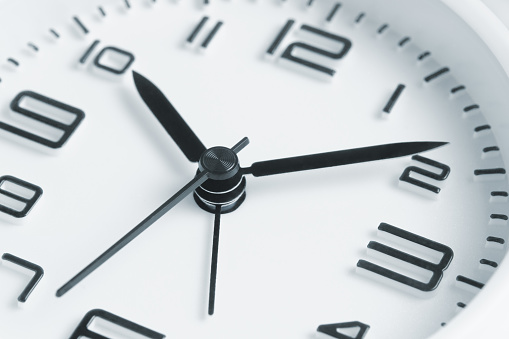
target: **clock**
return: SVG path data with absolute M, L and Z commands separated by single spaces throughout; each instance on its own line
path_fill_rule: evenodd
M 504 303 L 499 300 L 508 277 L 506 264 L 509 190 L 505 162 L 509 156 L 507 28 L 490 9 L 505 5 L 494 1 L 420 0 L 296 0 L 246 1 L 106 0 L 92 4 L 81 1 L 26 1 L 21 4 L 3 1 L 0 77 L 0 235 L 0 306 L 2 338 L 297 338 L 345 339 L 477 337 L 486 331 L 504 332 Z M 501 316 L 491 329 L 482 325 L 498 312 Z

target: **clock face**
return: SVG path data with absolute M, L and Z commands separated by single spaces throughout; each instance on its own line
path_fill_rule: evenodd
M 67 6 L 40 9 L 55 23 L 24 41 L 11 41 L 14 47 L 0 68 L 0 153 L 0 250 L 3 255 L 0 270 L 0 338 L 94 338 L 93 332 L 108 338 L 354 338 L 427 338 L 447 324 L 481 291 L 506 254 L 509 191 L 501 146 L 496 139 L 496 117 L 509 109 L 507 76 L 476 34 L 440 1 L 375 0 L 201 1 L 111 0 L 70 13 Z

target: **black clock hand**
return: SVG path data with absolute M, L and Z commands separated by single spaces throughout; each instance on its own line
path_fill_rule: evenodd
M 161 91 L 151 82 L 139 73 L 133 71 L 133 79 L 138 92 L 145 103 L 164 128 L 189 160 L 196 163 L 206 148 L 187 124 L 181 116 Z
M 57 297 L 61 297 L 125 246 L 132 241 L 155 222 L 208 179 L 226 179 L 235 175 L 239 169 L 238 163 L 235 155 L 235 162 L 231 163 L 229 167 L 225 167 L 221 159 L 214 156 L 217 152 L 213 152 L 216 147 L 209 150 L 203 154 L 204 162 L 200 161 L 200 165 L 201 171 L 187 184 L 124 236 L 66 283 L 56 292 Z M 244 138 L 229 150 L 229 151 L 235 154 L 241 151 L 249 142 L 248 138 Z M 222 154 L 228 148 L 222 148 Z
M 216 205 L 214 223 L 213 245 L 212 249 L 211 270 L 210 276 L 209 295 L 208 315 L 214 315 L 215 295 L 216 284 L 217 270 L 218 252 L 219 242 L 220 224 L 221 210 L 221 205 Z
M 253 163 L 250 167 L 241 169 L 244 174 L 251 174 L 254 176 L 263 176 L 315 169 L 345 165 L 387 159 L 410 155 L 430 150 L 447 144 L 447 142 L 404 142 L 400 143 L 387 144 L 346 150 L 344 150 L 286 158 L 264 161 Z
M 61 297 L 91 273 L 99 267 L 125 246 L 133 240 L 171 209 L 175 206 L 184 198 L 202 184 L 208 179 L 208 172 L 204 171 L 201 172 L 186 185 L 158 208 L 129 232 L 82 270 L 59 289 L 56 293 L 57 297 Z

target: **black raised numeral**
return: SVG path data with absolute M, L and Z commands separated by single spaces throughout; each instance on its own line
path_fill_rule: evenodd
M 340 323 L 321 325 L 317 328 L 317 332 L 323 333 L 328 335 L 334 338 L 341 339 L 364 339 L 370 326 L 357 321 L 352 322 Z M 349 329 L 352 328 L 359 328 L 358 334 L 354 337 L 348 336 L 344 334 L 340 333 L 341 329 Z
M 94 59 L 93 64 L 97 67 L 110 73 L 117 75 L 121 75 L 125 73 L 129 68 L 135 60 L 135 56 L 131 53 L 117 47 L 111 46 L 107 46 L 102 49 L 97 55 Z M 84 64 L 93 52 L 95 48 L 99 45 L 100 41 L 96 39 L 90 46 L 80 59 L 80 63 Z
M 0 128 L 12 133 L 43 145 L 54 149 L 62 147 L 79 125 L 85 116 L 84 112 L 79 109 L 34 92 L 30 91 L 23 91 L 16 96 L 11 103 L 10 107 L 14 111 L 31 119 L 55 129 L 59 131 L 61 136 L 56 140 L 49 139 L 3 122 L 0 122 Z M 42 110 L 57 110 L 65 112 L 67 114 L 73 115 L 73 119 L 68 123 L 50 117 L 31 110 L 27 108 L 22 107 L 22 101 L 28 98 L 38 107 L 43 106 Z
M 106 311 L 99 309 L 94 309 L 87 313 L 69 339 L 89 338 L 100 339 L 107 339 L 107 337 L 91 330 L 87 327 L 97 318 L 101 319 L 113 325 L 130 331 L 139 335 L 144 338 L 151 339 L 164 339 L 166 336 L 137 324 Z
M 95 66 L 110 72 L 117 75 L 124 74 L 132 64 L 134 62 L 135 58 L 133 54 L 124 50 L 111 46 L 109 46 L 102 49 L 100 53 L 98 54 L 94 60 L 94 64 Z M 116 68 L 115 66 L 104 63 L 104 59 L 110 57 L 111 59 L 120 58 L 124 59 L 122 65 Z
M 188 44 L 192 44 L 200 33 L 206 24 L 208 22 L 209 18 L 208 16 L 204 16 L 193 30 L 192 32 L 186 40 Z M 201 44 L 201 48 L 205 49 L 209 46 L 211 42 L 218 32 L 223 25 L 223 21 L 218 21 L 211 30 Z
M 351 40 L 326 31 L 307 25 L 302 25 L 300 29 L 312 33 L 312 34 L 340 44 L 341 48 L 337 51 L 329 51 L 309 44 L 304 42 L 294 42 L 288 45 L 282 54 L 281 58 L 286 59 L 332 77 L 337 71 L 321 64 L 296 55 L 299 54 L 299 50 L 304 50 L 313 55 L 335 60 L 343 58 L 348 53 L 352 46 Z M 288 20 L 284 27 L 279 33 L 267 51 L 267 54 L 273 55 L 285 37 L 289 32 L 295 22 L 294 20 Z
M 8 253 L 4 253 L 2 256 L 2 259 L 32 271 L 34 272 L 34 276 L 32 278 L 29 283 L 18 297 L 18 302 L 25 303 L 30 295 L 44 275 L 44 270 L 40 266 L 26 260 L 20 258 Z
M 454 253 L 451 248 L 439 243 L 385 223 L 381 223 L 378 228 L 379 231 L 385 232 L 427 248 L 441 253 L 442 257 L 438 264 L 433 263 L 382 244 L 372 240 L 368 245 L 369 249 L 376 251 L 431 272 L 432 275 L 428 282 L 422 282 L 372 263 L 364 260 L 358 260 L 357 267 L 371 272 L 421 291 L 426 292 L 431 292 L 437 288 L 443 276 L 443 272 L 447 269 L 453 258 Z
M 446 165 L 430 159 L 423 157 L 419 155 L 414 155 L 411 159 L 436 168 L 440 170 L 440 173 L 435 173 L 425 169 L 415 166 L 410 166 L 405 169 L 399 180 L 403 182 L 406 182 L 431 192 L 437 194 L 442 190 L 438 187 L 415 178 L 411 176 L 412 173 L 416 173 L 436 181 L 444 181 L 449 176 L 450 172 L 450 167 Z
M 0 177 L 0 196 L 5 197 L 16 203 L 14 204 L 20 204 L 20 208 L 16 208 L 9 203 L 0 203 L 0 211 L 17 218 L 22 218 L 27 215 L 42 195 L 43 191 L 40 187 L 14 177 L 9 175 Z M 27 194 L 18 194 L 19 188 Z
M 332 52 L 301 42 L 295 42 L 289 45 L 282 54 L 282 58 L 287 59 L 320 72 L 321 72 L 333 77 L 336 72 L 335 70 L 294 55 L 294 50 L 299 49 L 303 49 L 330 59 L 342 59 L 348 52 L 352 45 L 351 41 L 345 38 L 323 30 L 306 25 L 302 25 L 300 30 L 305 30 L 330 40 L 333 40 L 340 43 L 342 46 L 340 50 L 336 52 Z

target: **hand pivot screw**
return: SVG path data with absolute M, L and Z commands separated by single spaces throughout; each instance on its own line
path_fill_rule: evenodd
M 231 149 L 226 147 L 219 146 L 208 149 L 201 156 L 199 162 L 199 172 L 205 170 L 209 172 L 209 179 L 194 191 L 194 196 L 195 200 L 199 207 L 210 213 L 215 213 L 216 206 L 220 205 L 222 214 L 234 211 L 241 205 L 245 198 L 246 180 L 240 170 L 240 164 L 236 153 L 249 142 L 245 139 L 244 144 L 240 143 Z

